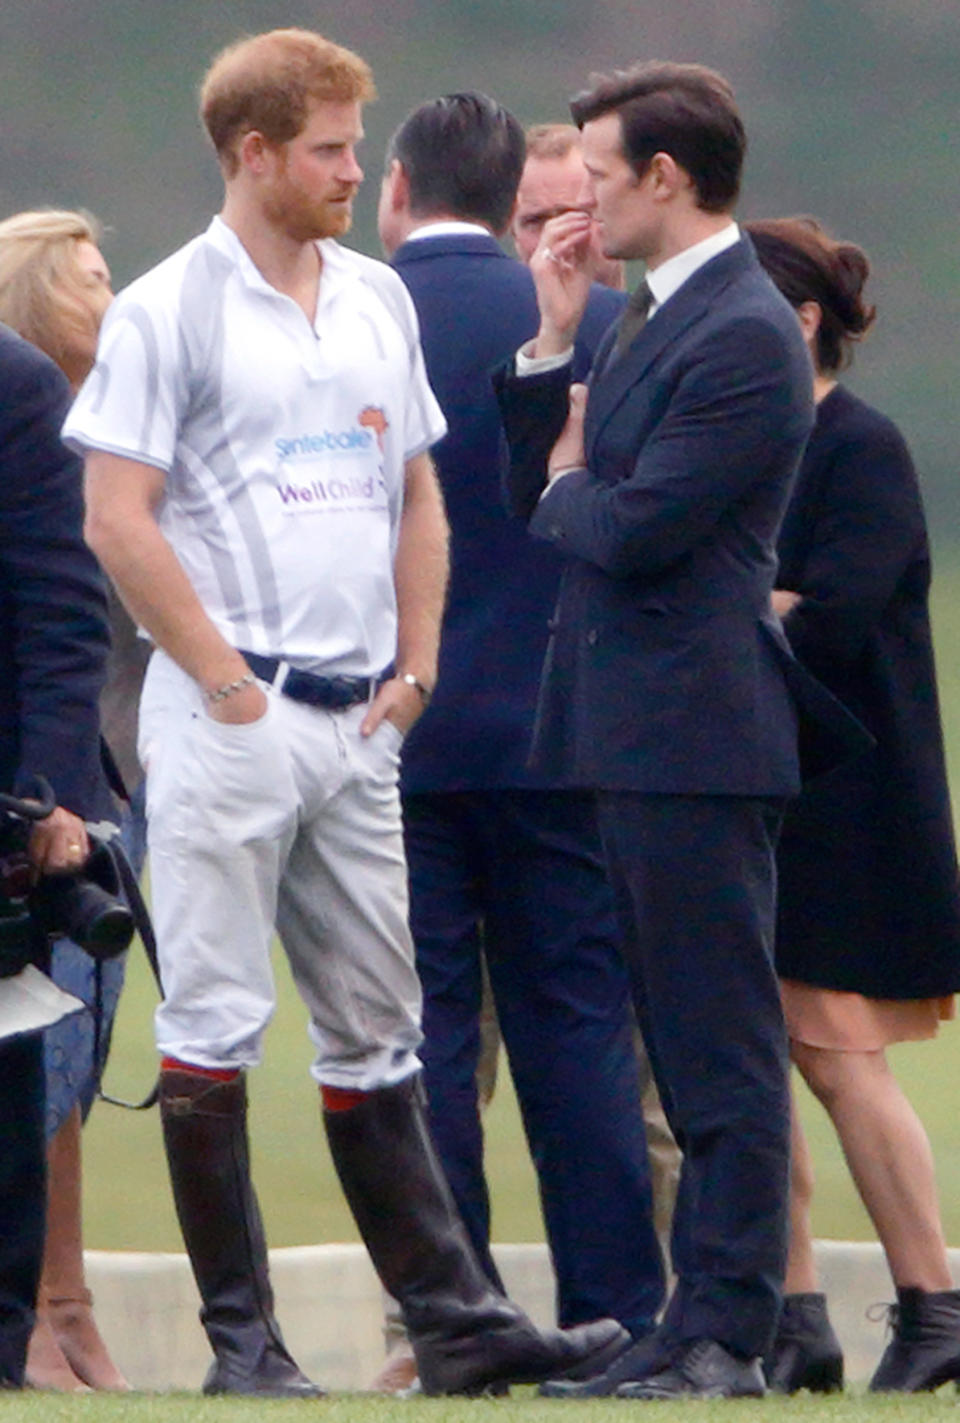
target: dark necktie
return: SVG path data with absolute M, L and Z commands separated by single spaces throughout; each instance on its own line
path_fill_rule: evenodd
M 650 308 L 654 301 L 653 293 L 645 278 L 632 293 L 623 314 L 610 360 L 610 365 L 618 360 L 627 350 L 646 323 Z

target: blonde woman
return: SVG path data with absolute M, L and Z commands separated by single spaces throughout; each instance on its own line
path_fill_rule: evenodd
M 66 1019 L 45 1033 L 48 1164 L 47 1236 L 36 1323 L 28 1352 L 26 1378 L 32 1387 L 63 1390 L 124 1389 L 129 1385 L 112 1361 L 96 1326 L 84 1277 L 82 1245 L 80 1126 L 94 1098 L 123 974 L 123 962 L 114 960 L 102 966 L 102 1050 L 96 1062 L 92 1015 L 85 1014 Z M 83 212 L 45 210 L 21 213 L 0 222 L 0 319 L 53 358 L 76 390 L 94 363 L 100 322 L 112 298 L 109 269 L 99 249 L 100 229 L 95 220 Z M 94 966 L 91 959 L 68 940 L 55 945 L 51 972 L 57 982 L 87 1003 L 94 1002 Z
M 97 221 L 86 213 L 51 209 L 21 213 L 0 222 L 0 319 L 55 360 L 76 390 L 94 363 L 100 323 L 112 298 L 109 269 L 99 249 L 101 234 Z

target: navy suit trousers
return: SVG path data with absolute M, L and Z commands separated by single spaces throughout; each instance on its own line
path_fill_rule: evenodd
M 0 1386 L 22 1385 L 27 1344 L 34 1323 L 34 1307 L 42 1262 L 46 1213 L 43 1050 L 40 1033 L 0 1041 Z
M 602 792 L 598 796 L 599 824 L 617 905 L 638 1018 L 670 1125 L 684 1156 L 673 1230 L 672 1259 L 679 1280 L 664 1322 L 667 1332 L 682 1340 L 710 1338 L 749 1358 L 765 1353 L 773 1337 L 786 1259 L 790 1120 L 787 1043 L 773 961 L 776 844 L 783 807 L 779 799 Z
M 566 791 L 508 789 L 416 794 L 403 798 L 411 897 L 411 921 L 425 1001 L 423 1058 L 432 1132 L 468 1232 L 489 1271 L 489 1207 L 484 1179 L 476 1084 L 482 983 L 481 952 L 486 958 L 497 1014 L 539 1183 L 546 1230 L 558 1282 L 558 1319 L 563 1326 L 611 1315 L 637 1335 L 649 1330 L 663 1297 L 662 1263 L 652 1226 L 650 1185 L 626 974 L 619 950 L 612 900 L 604 871 L 592 796 Z

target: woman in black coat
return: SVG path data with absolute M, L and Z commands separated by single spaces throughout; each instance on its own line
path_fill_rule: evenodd
M 811 219 L 787 219 L 747 225 L 761 261 L 798 314 L 813 361 L 817 419 L 782 528 L 776 608 L 797 657 L 863 721 L 876 740 L 875 749 L 808 788 L 787 814 L 778 858 L 779 888 L 777 959 L 793 1060 L 833 1120 L 857 1187 L 880 1237 L 897 1290 L 892 1337 L 870 1385 L 875 1390 L 919 1391 L 960 1377 L 960 1292 L 952 1289 L 927 1133 L 890 1072 L 884 1049 L 891 1043 L 935 1036 L 940 1018 L 953 1017 L 953 994 L 960 986 L 960 895 L 938 707 L 928 608 L 930 568 L 926 528 L 916 476 L 904 441 L 892 422 L 837 384 L 836 375 L 874 316 L 862 297 L 869 264 L 859 247 L 834 241 Z M 795 1113 L 790 1248 L 782 1323 L 767 1369 L 770 1384 L 782 1391 L 841 1384 L 842 1358 L 816 1284 L 809 1220 L 813 1180 L 808 1148 Z

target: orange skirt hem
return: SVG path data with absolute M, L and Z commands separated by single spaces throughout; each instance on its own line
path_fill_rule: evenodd
M 855 993 L 821 988 L 782 978 L 779 986 L 790 1040 L 812 1047 L 840 1051 L 876 1051 L 899 1042 L 927 1040 L 936 1036 L 941 1022 L 955 1018 L 956 1006 L 954 995 L 926 999 L 888 1000 L 871 998 Z

